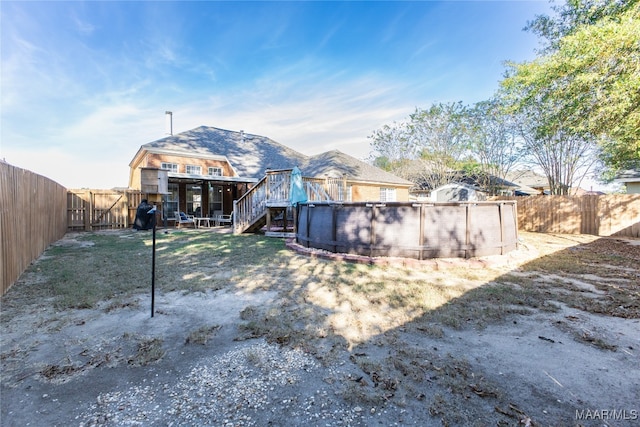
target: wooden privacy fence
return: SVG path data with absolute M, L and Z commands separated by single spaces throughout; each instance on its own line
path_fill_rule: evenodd
M 33 260 L 37 258 L 49 245 L 63 237 L 67 229 L 67 190 L 56 182 L 35 173 L 0 162 L 0 275 L 2 295 L 8 290 Z
M 517 197 L 519 230 L 547 233 L 586 234 L 602 236 L 640 237 L 640 195 L 587 195 L 583 196 L 549 196 Z M 502 200 L 515 198 L 498 198 Z
M 131 226 L 135 218 L 136 209 L 145 195 L 139 191 L 135 190 L 84 190 L 69 190 L 67 194 L 67 226 L 69 231 L 87 231 L 107 229 L 127 228 Z

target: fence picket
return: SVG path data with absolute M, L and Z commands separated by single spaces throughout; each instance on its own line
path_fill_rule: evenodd
M 518 200 L 518 221 L 520 230 L 546 233 L 587 234 L 602 236 L 640 237 L 640 195 L 630 194 L 619 194 L 615 195 L 556 196 L 510 197 L 497 197 L 492 200 Z
M 75 231 L 111 228 L 127 228 L 134 221 L 136 209 L 144 195 L 141 191 L 123 190 L 68 190 L 56 182 L 35 173 L 0 162 L 0 289 L 3 295 L 31 262 L 41 254 L 48 245 L 63 237 L 67 231 Z M 640 237 L 640 195 L 589 195 L 579 197 L 557 196 L 517 197 L 518 212 L 516 220 L 520 230 L 550 233 L 590 234 L 603 236 Z M 329 183 L 330 191 L 336 192 L 338 181 Z M 100 219 L 99 224 L 94 223 L 93 218 Z M 496 198 L 502 200 L 512 200 L 515 198 Z
M 0 283 L 2 295 L 8 290 L 32 261 L 40 255 L 48 245 L 63 237 L 67 229 L 66 209 L 67 203 L 66 188 L 47 178 L 0 161 Z

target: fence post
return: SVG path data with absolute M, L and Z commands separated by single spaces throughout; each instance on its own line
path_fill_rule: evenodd
M 499 213 L 500 229 L 500 243 L 501 247 L 500 250 L 500 254 L 503 255 L 504 253 L 504 249 L 505 245 L 504 238 L 505 233 L 504 228 L 504 213 L 503 206 L 504 208 L 504 203 L 500 203 L 498 206 Z
M 466 259 L 470 258 L 470 221 L 471 223 L 470 214 L 470 204 L 466 203 L 466 221 L 465 242 L 465 257 Z
M 83 213 L 83 217 L 84 227 L 85 231 L 91 231 L 91 213 L 93 208 L 92 199 L 92 195 L 90 191 L 85 191 L 82 199 Z
M 310 246 L 310 209 L 312 205 L 308 204 L 306 206 L 306 238 L 305 243 L 306 241 L 306 247 L 309 248 Z
M 376 216 L 377 208 L 375 204 L 376 203 L 372 203 L 372 213 L 371 217 L 370 236 L 370 249 L 369 256 L 373 258 L 373 253 L 374 247 L 376 244 L 376 229 L 375 225 L 376 221 Z
M 419 244 L 420 248 L 419 253 L 419 259 L 422 260 L 424 259 L 424 236 L 425 232 L 424 227 L 425 227 L 424 214 L 424 205 L 422 202 L 419 206 L 419 213 L 420 217 L 419 224 Z

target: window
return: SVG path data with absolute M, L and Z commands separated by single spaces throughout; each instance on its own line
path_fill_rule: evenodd
M 346 188 L 342 186 L 338 186 L 338 200 L 340 201 L 344 201 L 351 202 L 352 200 L 352 186 L 347 184 Z
M 221 186 L 213 185 L 209 187 L 209 214 L 211 215 L 217 211 L 223 211 L 223 187 Z
M 201 203 L 202 199 L 202 191 L 201 186 L 187 186 L 186 191 L 186 206 L 187 214 L 196 216 L 197 217 L 202 217 L 202 207 Z
M 168 190 L 169 194 L 166 197 L 166 210 L 164 214 L 166 218 L 174 218 L 174 212 L 178 211 L 179 191 L 178 184 L 174 183 L 168 183 Z
M 190 165 L 186 165 L 186 169 L 185 170 L 186 174 L 199 175 L 201 175 L 201 166 Z
M 162 162 L 161 165 L 161 169 L 165 169 L 170 171 L 171 172 L 177 173 L 178 171 L 178 164 L 174 163 L 168 163 Z
M 396 200 L 396 189 L 394 188 L 380 188 L 380 201 L 383 202 L 395 202 Z
M 222 168 L 218 167 L 209 167 L 208 170 L 208 175 L 211 176 L 223 176 L 223 172 Z

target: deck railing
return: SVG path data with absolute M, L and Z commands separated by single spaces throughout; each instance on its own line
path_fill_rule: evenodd
M 291 169 L 267 171 L 265 177 L 239 199 L 234 202 L 234 233 L 242 233 L 266 215 L 267 209 L 271 207 L 286 207 L 290 205 Z M 325 201 L 338 200 L 338 194 L 345 194 L 343 190 L 339 190 L 333 179 L 322 179 L 303 177 L 303 183 L 309 201 Z M 339 181 L 344 184 L 344 179 Z

